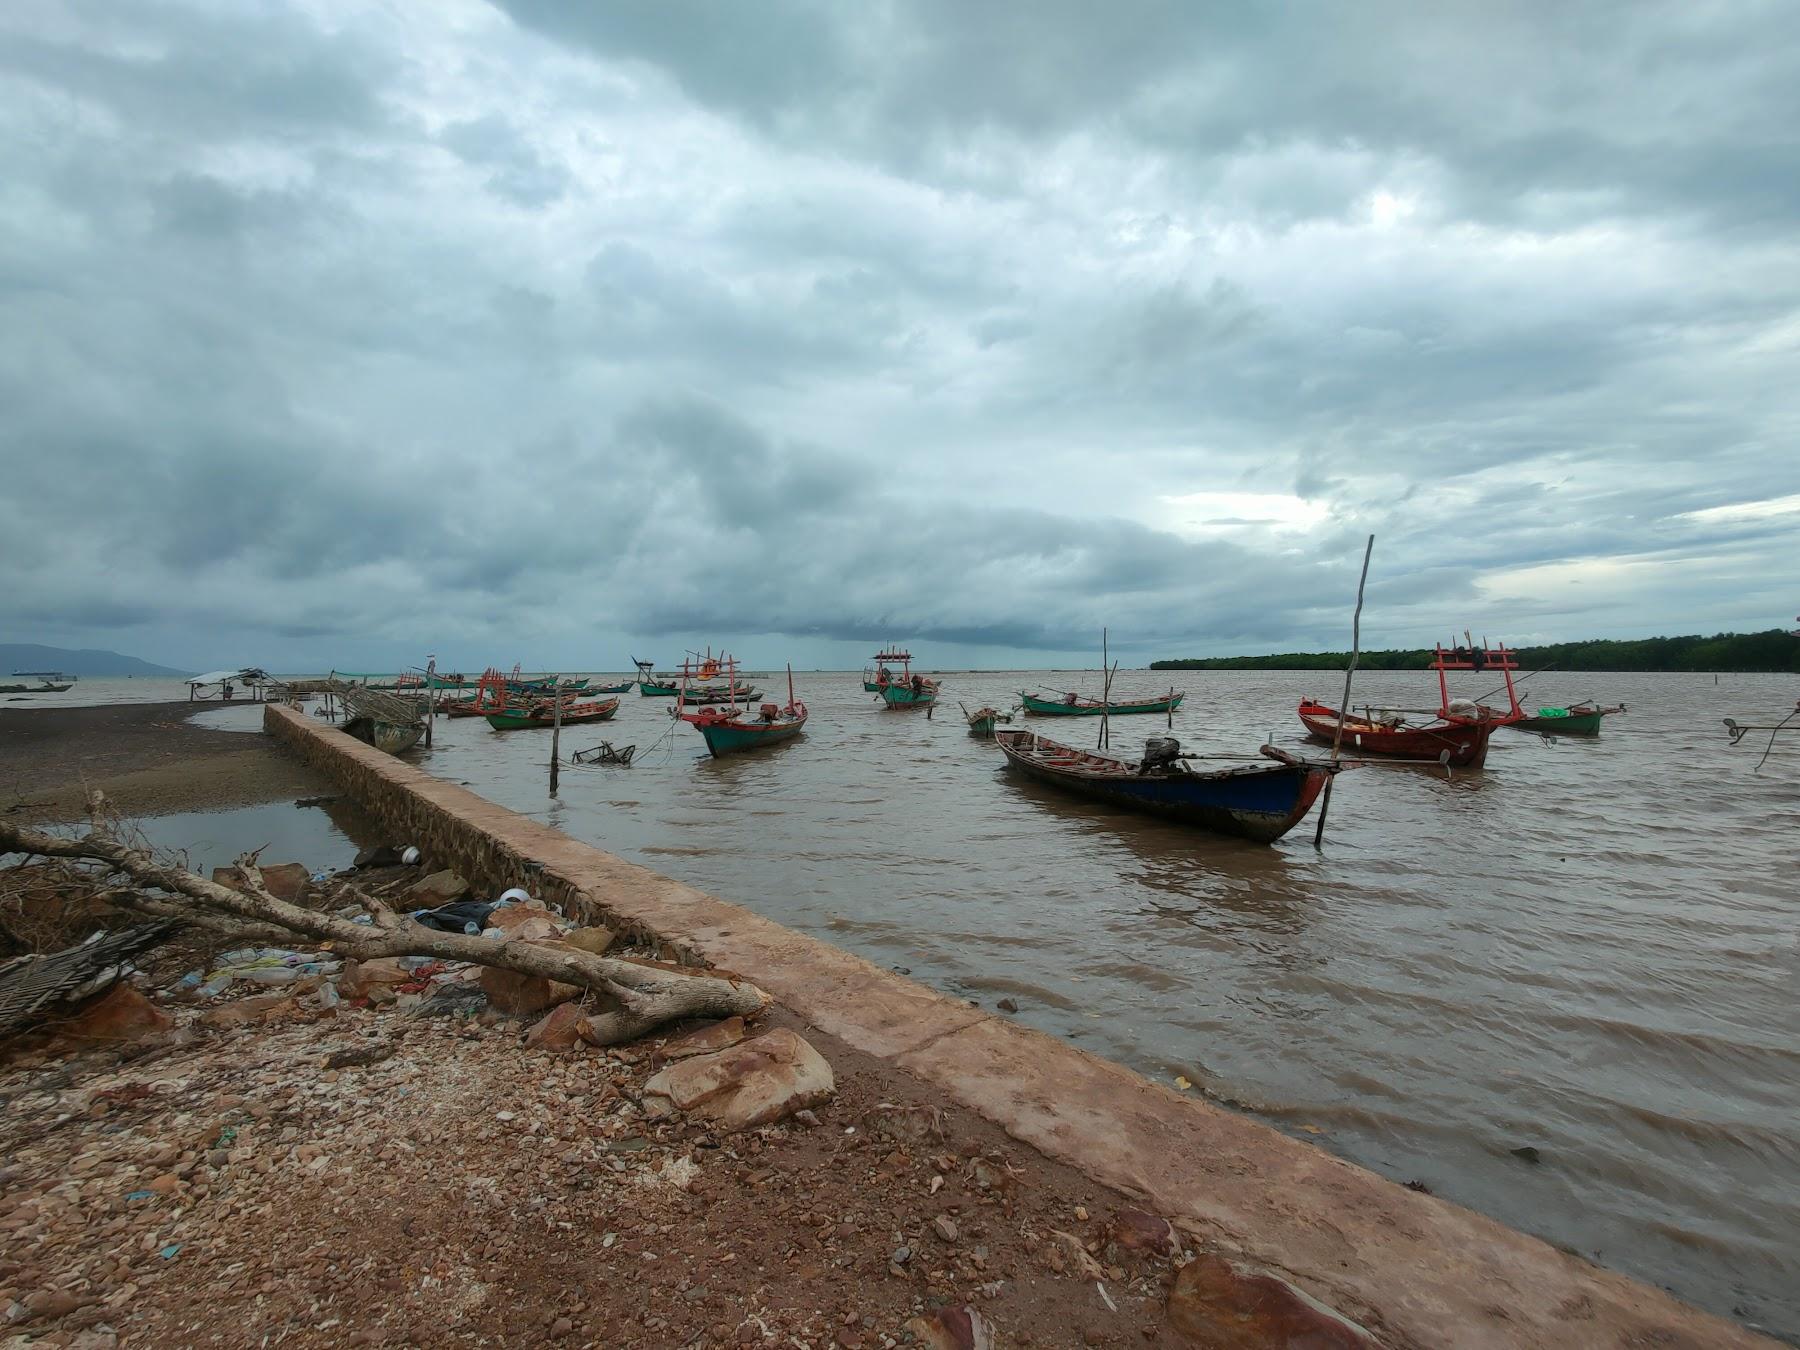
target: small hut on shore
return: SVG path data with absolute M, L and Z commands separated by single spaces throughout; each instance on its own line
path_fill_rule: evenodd
M 190 677 L 186 680 L 189 690 L 189 701 L 206 701 L 217 698 L 223 701 L 232 701 L 243 692 L 254 702 L 264 701 L 268 688 L 274 681 L 267 671 L 260 668 L 249 667 L 239 669 L 208 672 Z

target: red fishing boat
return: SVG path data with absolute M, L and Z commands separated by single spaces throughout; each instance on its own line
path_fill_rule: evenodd
M 1478 768 L 1484 763 L 1492 731 L 1523 719 L 1513 682 L 1516 660 L 1503 644 L 1490 648 L 1484 643 L 1478 647 L 1470 640 L 1466 646 L 1437 647 L 1430 668 L 1439 672 L 1440 706 L 1431 720 L 1409 720 L 1408 710 L 1363 709 L 1361 714 L 1342 712 L 1311 699 L 1301 701 L 1297 714 L 1311 736 L 1329 744 L 1341 735 L 1341 747 L 1354 753 L 1394 756 L 1440 762 L 1452 767 Z M 1509 703 L 1506 711 L 1479 702 L 1449 697 L 1447 671 L 1500 671 Z
M 437 712 L 450 717 L 477 717 L 504 710 L 507 700 L 507 680 L 498 669 L 490 667 L 486 670 L 478 683 L 475 695 L 471 698 L 440 701 Z

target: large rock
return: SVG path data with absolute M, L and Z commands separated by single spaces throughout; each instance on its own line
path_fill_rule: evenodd
M 501 1012 L 516 1015 L 533 1015 L 572 999 L 582 991 L 576 986 L 489 966 L 482 971 L 480 984 L 492 1007 Z
M 128 1044 L 167 1032 L 173 1027 L 173 1018 L 155 1006 L 134 987 L 121 981 L 113 985 L 106 993 L 86 1003 L 59 1028 L 59 1038 L 66 1048 L 74 1049 L 93 1044 Z
M 667 1061 L 685 1059 L 698 1055 L 715 1053 L 739 1044 L 747 1035 L 744 1019 L 740 1016 L 734 1016 L 675 1039 L 660 1047 L 658 1053 Z
M 990 1324 L 972 1307 L 961 1305 L 940 1307 L 931 1313 L 915 1317 L 906 1323 L 905 1329 L 921 1344 L 933 1350 L 995 1350 L 997 1342 Z
M 487 927 L 510 931 L 533 920 L 549 920 L 553 917 L 547 909 L 535 904 L 506 904 L 492 910 L 487 919 Z
M 613 944 L 616 936 L 612 931 L 603 927 L 583 927 L 570 932 L 563 936 L 562 940 L 570 946 L 593 955 L 604 955 Z
M 558 1005 L 528 1031 L 525 1044 L 530 1047 L 560 1053 L 572 1051 L 582 1043 L 588 1019 L 585 1011 L 577 1002 L 569 1001 Z
M 673 1107 L 713 1121 L 729 1131 L 769 1123 L 827 1100 L 836 1090 L 831 1068 L 813 1047 L 788 1028 L 778 1028 L 724 1051 L 687 1059 L 664 1068 L 645 1084 L 644 1096 L 663 1099 Z
M 1108 1231 L 1109 1240 L 1125 1251 L 1147 1253 L 1160 1258 L 1172 1255 L 1179 1244 L 1173 1228 L 1168 1219 L 1136 1209 L 1122 1209 L 1115 1214 Z
M 275 898 L 290 903 L 299 899 L 310 878 L 310 871 L 300 863 L 265 864 L 259 868 L 263 886 Z M 248 894 L 248 884 L 244 873 L 236 866 L 214 868 L 212 878 L 214 882 Z
M 469 891 L 469 883 L 453 870 L 446 869 L 429 875 L 410 886 L 406 892 L 411 908 L 433 908 L 462 899 Z
M 394 986 L 407 982 L 412 976 L 402 968 L 397 958 L 380 958 L 361 962 L 351 959 L 346 960 L 336 982 L 337 988 L 341 997 L 353 1000 L 366 997 L 379 998 Z
M 1168 1298 L 1167 1313 L 1170 1325 L 1193 1344 L 1212 1350 L 1270 1350 L 1274 1347 L 1302 1347 L 1306 1350 L 1380 1350 L 1371 1334 L 1274 1275 L 1207 1252 L 1180 1269 Z
M 507 933 L 506 940 L 545 942 L 550 941 L 561 941 L 564 936 L 563 928 L 547 913 L 541 913 L 512 927 Z
M 199 1025 L 212 1029 L 225 1029 L 267 1021 L 294 1011 L 295 1005 L 292 990 L 284 990 L 238 1000 L 207 1011 L 198 1018 Z

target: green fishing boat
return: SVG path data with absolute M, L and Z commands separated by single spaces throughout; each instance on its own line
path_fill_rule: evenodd
M 1627 711 L 1623 705 L 1615 707 L 1601 707 L 1590 702 L 1586 702 L 1566 707 L 1539 707 L 1534 715 L 1506 723 L 1514 729 L 1554 735 L 1596 736 L 1600 733 L 1603 717 Z
M 558 720 L 553 700 L 544 700 L 527 706 L 509 707 L 484 714 L 494 730 L 507 730 L 554 727 Z M 612 719 L 617 710 L 619 701 L 615 698 L 597 702 L 563 704 L 560 719 L 561 725 L 576 725 Z
M 1057 699 L 1043 698 L 1021 690 L 1020 697 L 1025 714 L 1035 716 L 1111 716 L 1172 713 L 1183 701 L 1185 694 L 1172 691 L 1168 696 L 1140 701 L 1118 701 L 1108 702 L 1068 692 Z
M 1009 724 L 1013 721 L 1011 712 L 1003 713 L 991 707 L 983 707 L 971 712 L 964 706 L 963 710 L 970 734 L 977 738 L 989 739 L 994 736 L 997 725 L 1002 723 Z
M 865 671 L 865 691 L 879 694 L 887 709 L 904 709 L 923 708 L 929 713 L 935 704 L 939 693 L 939 682 L 910 671 L 911 654 L 903 649 L 893 648 L 876 654 L 877 665 L 872 684 Z M 903 669 L 897 674 L 888 667 L 888 661 L 899 661 Z

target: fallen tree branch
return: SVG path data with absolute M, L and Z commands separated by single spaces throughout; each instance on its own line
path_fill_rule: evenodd
M 109 873 L 130 879 L 136 889 L 113 887 L 105 891 L 109 900 L 154 917 L 184 919 L 235 934 L 308 938 L 360 961 L 402 956 L 423 956 L 500 968 L 604 993 L 620 1006 L 594 1019 L 594 1039 L 603 1045 L 629 1040 L 667 1022 L 684 1018 L 752 1015 L 768 1005 L 768 996 L 753 986 L 730 979 L 653 967 L 538 942 L 490 939 L 429 929 L 351 887 L 344 890 L 370 914 L 371 923 L 358 923 L 280 900 L 266 889 L 252 854 L 239 862 L 243 890 L 217 884 L 183 868 L 159 863 L 147 848 L 134 848 L 113 838 L 102 822 L 105 802 L 95 792 L 89 811 L 95 827 L 85 837 L 66 838 L 0 820 L 0 850 L 102 864 Z

